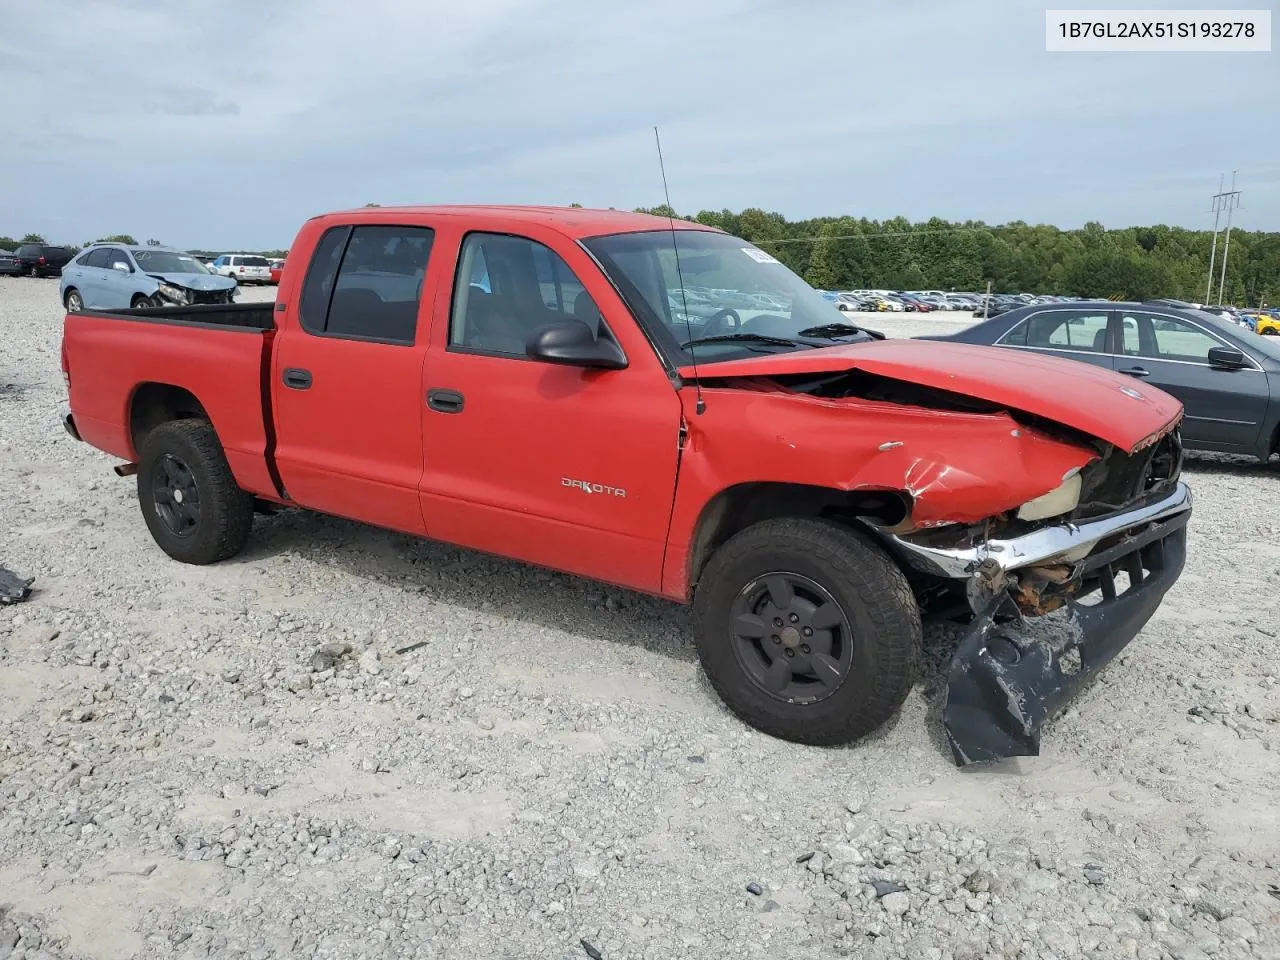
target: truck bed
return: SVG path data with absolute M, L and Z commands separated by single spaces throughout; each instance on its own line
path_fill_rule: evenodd
M 269 466 L 274 437 L 270 384 L 271 342 L 275 335 L 274 302 L 243 305 L 200 305 L 118 310 L 86 310 L 65 315 L 63 345 L 75 431 L 88 443 L 125 460 L 136 462 L 135 430 L 149 418 L 148 406 L 173 402 L 184 391 L 196 399 L 218 432 L 233 474 L 243 489 L 261 496 L 275 496 L 279 488 Z

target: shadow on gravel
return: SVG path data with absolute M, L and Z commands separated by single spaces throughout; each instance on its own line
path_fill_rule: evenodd
M 288 511 L 272 517 L 258 517 L 246 550 L 230 563 L 251 563 L 275 556 L 292 555 L 321 566 L 337 568 L 347 575 L 402 590 L 435 602 L 469 609 L 478 613 L 495 614 L 549 628 L 642 648 L 681 661 L 696 661 L 689 611 L 682 605 L 528 565 L 315 513 Z

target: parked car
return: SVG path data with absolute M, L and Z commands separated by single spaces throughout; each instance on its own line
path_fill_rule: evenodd
M 39 243 L 24 243 L 17 248 L 15 254 L 20 272 L 31 277 L 50 277 L 59 275 L 62 268 L 72 257 L 72 251 L 68 247 Z
M 1151 385 L 1180 399 L 1186 411 L 1181 441 L 1189 448 L 1257 456 L 1264 461 L 1280 450 L 1280 340 L 1270 339 L 1207 312 L 1167 306 L 1160 302 L 1130 303 L 1097 301 L 1039 305 L 1019 308 L 954 334 L 923 336 L 916 339 L 986 345 L 1068 358 L 1131 377 L 1150 386 L 1133 386 L 1132 392 L 1144 397 Z
M 1191 495 L 1179 476 L 1179 402 L 1153 388 L 1134 395 L 1128 377 L 1050 357 L 1029 357 L 992 378 L 1000 350 L 878 337 L 855 325 L 769 253 L 703 224 L 617 211 L 467 206 L 360 209 L 315 217 L 302 225 L 285 268 L 285 285 L 299 293 L 277 303 L 66 315 L 62 348 L 70 434 L 127 462 L 144 520 L 161 550 L 182 563 L 208 564 L 234 556 L 248 541 L 255 509 L 309 508 L 691 603 L 698 656 L 711 683 L 735 714 L 769 735 L 811 744 L 845 743 L 882 726 L 915 684 L 923 615 L 969 604 L 943 716 L 957 764 L 1038 751 L 1041 723 L 1127 644 L 1152 615 L 1183 569 Z M 719 306 L 694 335 L 668 312 L 691 284 L 726 305 L 759 292 L 790 304 L 786 316 Z M 1027 621 L 1058 607 L 1075 612 L 1071 645 L 1039 641 Z M 681 232 L 679 264 L 670 257 L 673 229 Z
M 269 275 L 270 283 L 278 286 L 284 267 L 285 261 L 277 259 L 269 262 Z
M 88 247 L 63 268 L 59 295 L 67 311 L 74 313 L 86 309 L 137 309 L 168 305 L 232 303 L 236 287 L 234 280 L 211 274 L 197 259 L 185 252 L 162 247 L 95 244 Z
M 21 274 L 21 268 L 15 253 L 11 251 L 0 249 L 0 275 L 6 275 L 15 276 Z
M 247 284 L 251 283 L 266 284 L 270 282 L 270 265 L 267 259 L 258 255 L 236 254 L 223 254 L 216 258 L 211 266 L 212 271 L 222 276 L 234 278 L 238 283 Z

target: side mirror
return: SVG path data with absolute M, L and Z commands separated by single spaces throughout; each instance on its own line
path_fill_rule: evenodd
M 1208 360 L 1211 367 L 1222 369 L 1237 369 L 1244 368 L 1249 365 L 1245 356 L 1240 350 L 1224 347 L 1212 347 L 1208 353 Z
M 620 349 L 610 340 L 597 340 L 588 325 L 576 320 L 567 321 L 542 327 L 532 335 L 526 346 L 526 354 L 531 358 L 549 363 L 598 369 L 622 369 L 628 367 L 628 361 Z
M 115 261 L 112 265 L 113 269 L 126 274 L 131 273 L 132 271 L 128 264 L 121 261 Z

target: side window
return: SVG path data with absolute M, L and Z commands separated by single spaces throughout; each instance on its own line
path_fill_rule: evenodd
M 1122 348 L 1125 355 L 1138 355 L 1140 339 L 1137 320 L 1133 316 L 1125 315 L 1121 319 L 1122 339 L 1123 343 Z
M 109 268 L 116 269 L 118 264 L 123 264 L 126 269 L 131 272 L 133 268 L 125 251 L 118 248 L 109 248 L 107 251 L 107 264 Z
M 1138 355 L 1154 359 L 1163 359 L 1207 364 L 1209 350 L 1223 345 L 1217 339 L 1190 323 L 1178 319 L 1157 315 L 1150 315 L 1153 344 L 1139 344 Z
M 567 263 L 549 247 L 527 238 L 499 234 L 471 233 L 463 241 L 455 283 L 449 333 L 450 347 L 524 357 L 529 338 L 542 326 L 575 319 L 586 324 L 597 338 L 612 338 L 594 301 Z
M 419 302 L 434 236 L 431 228 L 374 225 L 332 228 L 323 235 L 311 262 L 300 304 L 302 325 L 311 332 L 346 338 L 410 345 L 415 342 Z
M 1017 323 L 1014 327 L 996 341 L 1000 345 L 1027 346 L 1027 339 L 1028 321 L 1024 319 Z
M 314 334 L 324 333 L 326 315 L 341 259 L 351 228 L 347 226 L 331 227 L 323 234 L 312 255 L 305 278 L 299 302 L 300 325 L 307 331 Z
M 1051 311 L 1028 318 L 1027 345 L 1032 347 L 1095 352 L 1105 352 L 1108 317 L 1107 312 L 1067 311 Z
M 107 248 L 96 248 L 83 255 L 78 261 L 82 266 L 105 269 L 109 267 L 108 252 Z

